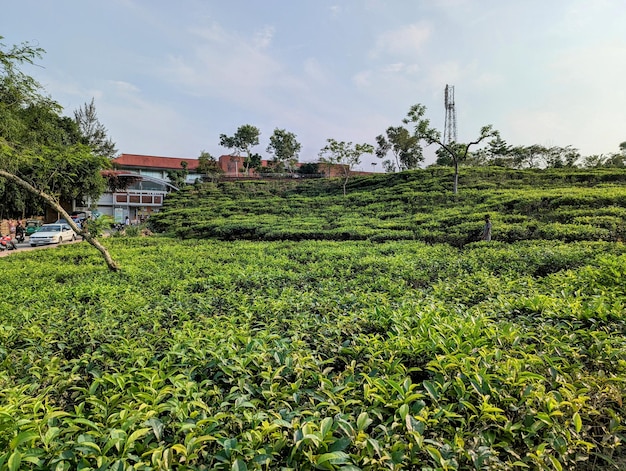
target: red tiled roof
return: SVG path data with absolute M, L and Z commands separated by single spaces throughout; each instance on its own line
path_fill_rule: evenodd
M 197 169 L 198 165 L 198 159 L 192 159 L 169 157 L 152 156 L 132 154 L 121 154 L 120 156 L 112 160 L 114 166 L 121 167 L 133 167 L 149 169 L 152 168 L 157 169 L 178 170 L 182 169 L 181 164 L 183 161 L 187 162 L 187 169 L 191 171 Z

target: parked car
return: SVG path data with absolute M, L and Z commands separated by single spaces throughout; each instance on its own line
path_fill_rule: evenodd
M 42 221 L 37 219 L 30 219 L 26 221 L 25 230 L 25 234 L 28 236 L 32 235 L 35 232 L 43 225 Z
M 72 220 L 78 227 L 80 230 L 82 227 L 82 220 L 81 220 L 76 217 L 72 216 L 71 218 Z M 55 224 L 62 224 L 69 225 L 68 222 L 65 218 L 60 218 L 55 221 Z
M 76 234 L 68 224 L 58 224 L 54 223 L 52 224 L 45 224 L 42 226 L 34 233 L 30 236 L 29 241 L 31 246 L 50 244 L 57 244 L 66 241 L 71 241 L 76 240 Z

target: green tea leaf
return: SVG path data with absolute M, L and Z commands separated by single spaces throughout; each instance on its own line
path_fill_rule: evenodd
M 577 412 L 576 411 L 573 415 L 573 422 L 575 429 L 577 433 L 580 433 L 582 429 L 582 420 L 579 413 Z
M 26 431 L 20 433 L 10 441 L 10 448 L 14 450 L 24 443 L 33 441 L 37 438 L 39 438 L 39 434 L 36 432 L 30 431 Z
M 344 464 L 348 462 L 350 458 L 348 454 L 344 452 L 340 451 L 334 451 L 336 452 L 326 453 L 318 456 L 316 460 L 316 465 L 321 466 L 327 463 L 337 465 Z
M 231 471 L 247 471 L 248 469 L 246 464 L 242 459 L 238 458 L 233 464 L 231 468 Z
M 9 458 L 8 463 L 7 463 L 9 471 L 15 471 L 19 470 L 21 463 L 21 453 L 17 450 L 15 450 L 11 455 Z

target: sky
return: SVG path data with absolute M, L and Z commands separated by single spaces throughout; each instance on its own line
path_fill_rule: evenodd
M 476 138 L 484 125 L 491 124 L 509 145 L 573 146 L 584 156 L 617 152 L 626 135 L 626 1 L 620 0 L 176 0 L 22 0 L 4 2 L 0 24 L 0 41 L 6 46 L 27 42 L 47 51 L 35 64 L 22 70 L 35 78 L 70 117 L 93 98 L 100 122 L 106 127 L 119 152 L 196 159 L 203 150 L 216 157 L 230 152 L 219 145 L 220 134 L 232 135 L 245 123 L 261 129 L 260 144 L 252 149 L 266 158 L 270 135 L 278 128 L 294 133 L 302 146 L 299 161 L 314 162 L 328 139 L 375 145 L 375 137 L 391 126 L 399 126 L 413 104 L 424 104 L 431 124 L 443 132 L 445 116 L 444 93 L 446 85 L 454 86 L 458 141 L 468 142 Z M 382 171 L 381 159 L 366 157 L 359 168 L 368 171 Z M 434 147 L 427 148 L 425 166 L 434 161 Z

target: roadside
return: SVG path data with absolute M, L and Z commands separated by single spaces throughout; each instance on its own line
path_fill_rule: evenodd
M 69 244 L 82 242 L 79 235 L 75 241 L 67 241 L 60 244 L 53 244 L 31 247 L 28 240 L 28 237 L 26 237 L 25 241 L 21 243 L 16 243 L 17 250 L 8 250 L 0 251 L 0 257 L 4 257 L 9 255 L 27 251 L 37 250 L 49 248 L 55 248 L 61 245 L 65 245 Z

